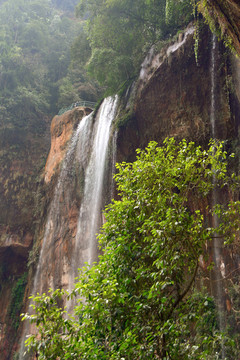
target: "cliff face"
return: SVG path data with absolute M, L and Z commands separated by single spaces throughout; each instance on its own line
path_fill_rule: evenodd
M 180 34 L 177 41 L 162 49 L 160 53 L 152 53 L 146 60 L 136 87 L 133 103 L 127 123 L 120 127 L 118 139 L 118 159 L 132 158 L 135 147 L 145 147 L 150 140 L 155 140 L 160 143 L 167 137 L 185 138 L 201 144 L 206 144 L 212 136 L 211 123 L 210 119 L 212 90 L 211 78 L 212 56 L 212 35 L 206 31 L 201 34 L 198 55 L 198 65 L 193 51 L 194 45 L 193 33 L 191 27 L 184 33 Z M 216 96 L 216 111 L 215 116 L 217 124 L 216 131 L 216 136 L 221 139 L 230 139 L 236 137 L 236 118 L 232 111 L 229 96 L 236 92 L 232 86 L 232 81 L 236 76 L 231 74 L 232 66 L 223 54 L 224 50 L 221 45 L 217 44 L 217 50 L 215 56 L 217 70 L 214 79 L 216 86 L 215 92 Z
M 9 123 L 7 119 L 5 123 L 1 123 L 0 128 L 0 229 L 0 359 L 7 359 L 9 351 L 13 345 L 19 323 L 19 317 L 26 284 L 26 276 L 29 252 L 32 246 L 35 230 L 37 218 L 36 195 L 39 184 L 39 174 L 44 165 L 47 153 L 50 143 L 50 138 L 48 129 L 49 119 L 38 117 L 28 124 L 20 124 Z
M 54 117 L 51 127 L 51 147 L 47 162 L 46 158 L 50 143 L 49 128 L 49 121 L 46 119 L 42 125 L 42 119 L 38 119 L 42 126 L 32 131 L 27 128 L 24 135 L 16 129 L 11 132 L 11 136 L 3 137 L 0 160 L 2 167 L 0 178 L 1 185 L 0 222 L 0 350 L 1 348 L 0 359 L 11 359 L 15 350 L 18 346 L 17 333 L 20 324 L 20 314 L 23 309 L 22 304 L 26 302 L 29 294 L 34 266 L 30 267 L 30 273 L 27 264 L 35 264 L 39 254 L 39 248 L 44 232 L 44 223 L 49 203 L 53 195 L 53 191 L 60 168 L 61 162 L 65 154 L 68 142 L 80 119 L 91 111 L 90 109 L 77 108 L 60 116 Z M 77 228 L 73 208 L 70 212 L 70 227 Z M 42 175 L 44 163 L 46 162 L 44 173 Z
M 201 33 L 197 65 L 193 50 L 194 42 L 190 27 L 184 34 L 180 34 L 177 42 L 170 44 L 159 53 L 154 53 L 153 49 L 144 63 L 139 81 L 135 86 L 135 91 L 125 101 L 127 107 L 125 118 L 119 118 L 120 128 L 118 136 L 118 161 L 127 160 L 133 160 L 135 156 L 134 151 L 136 147 L 145 147 L 150 140 L 154 140 L 161 144 L 166 137 L 185 138 L 204 146 L 214 137 L 225 141 L 226 150 L 230 149 L 236 153 L 236 163 L 229 165 L 239 174 L 239 156 L 240 92 L 239 84 L 240 62 L 237 58 L 231 56 L 216 40 L 208 31 Z M 233 332 L 239 332 L 239 316 L 237 315 L 239 307 L 239 278 L 240 274 L 239 239 L 239 234 L 232 245 L 228 247 L 224 247 L 220 240 L 206 245 L 209 262 L 200 264 L 202 269 L 201 280 L 206 279 L 204 284 L 217 299 L 218 306 L 224 310 L 224 322 L 229 322 Z M 207 203 L 198 203 L 207 216 L 207 206 L 212 206 L 215 200 L 222 204 L 232 199 L 226 186 L 221 192 L 212 194 Z M 211 272 L 207 268 L 214 258 L 218 264 Z M 189 207 L 193 209 L 197 206 L 193 199 L 189 199 Z M 239 199 L 239 190 L 234 194 L 235 200 Z M 211 224 L 213 220 L 209 215 L 208 220 Z

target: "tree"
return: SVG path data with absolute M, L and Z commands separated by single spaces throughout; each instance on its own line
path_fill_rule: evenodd
M 55 6 L 64 10 L 73 11 L 78 2 L 78 0 L 51 0 L 52 4 L 56 5 Z
M 116 91 L 125 81 L 129 81 L 138 73 L 140 65 L 146 53 L 155 42 L 175 33 L 178 28 L 183 26 L 188 21 L 186 17 L 187 13 L 191 18 L 191 0 L 183 1 L 175 0 L 174 8 L 166 14 L 166 6 L 169 1 L 163 0 L 159 1 L 153 0 L 99 0 L 95 1 L 81 0 L 77 7 L 77 15 L 83 18 L 87 18 L 87 22 L 86 29 L 92 52 L 87 66 L 89 73 L 111 92 Z
M 23 126 L 32 118 L 42 118 L 43 114 L 49 114 L 49 112 L 55 112 L 58 99 L 59 81 L 67 75 L 68 69 L 70 62 L 70 48 L 74 38 L 82 32 L 82 28 L 79 21 L 74 21 L 53 8 L 50 0 L 30 0 L 26 1 L 20 0 L 10 0 L 0 5 L 0 95 L 1 103 L 4 108 L 4 114 L 1 115 L 7 127 L 7 119 L 12 117 L 12 121 Z M 22 107 L 23 118 L 19 110 L 15 111 L 14 106 L 18 108 L 23 103 L 24 110 Z M 23 87 L 25 91 L 22 102 L 21 96 Z M 30 106 L 25 106 L 27 102 L 23 99 L 29 99 Z M 70 103 L 74 101 L 73 98 Z
M 138 150 L 137 160 L 133 163 L 117 164 L 118 173 L 116 177 L 117 186 L 121 200 L 116 200 L 105 210 L 106 222 L 103 226 L 99 239 L 102 252 L 98 263 L 91 268 L 81 269 L 79 278 L 74 290 L 68 297 L 78 297 L 79 301 L 74 310 L 74 317 L 66 317 L 66 313 L 59 305 L 66 295 L 64 291 L 58 291 L 35 297 L 34 315 L 25 315 L 25 318 L 36 324 L 40 334 L 30 336 L 27 341 L 29 349 L 38 353 L 40 359 L 60 358 L 65 359 L 129 359 L 216 359 L 216 353 L 221 353 L 222 335 L 218 328 L 214 302 L 209 295 L 194 288 L 199 265 L 199 258 L 203 253 L 203 246 L 217 234 L 224 233 L 226 241 L 231 235 L 235 227 L 239 229 L 239 220 L 230 220 L 240 208 L 240 202 L 231 202 L 225 209 L 219 205 L 216 210 L 223 220 L 218 229 L 213 229 L 207 219 L 206 211 L 202 211 L 201 202 L 208 197 L 215 186 L 222 188 L 235 177 L 228 177 L 226 155 L 222 143 L 218 144 L 211 142 L 207 150 L 203 150 L 192 142 L 188 143 L 184 140 L 178 145 L 174 139 L 167 139 L 161 148 L 154 141 L 144 150 Z M 232 352 L 228 358 L 234 359 L 236 355 Z M 231 345 L 226 336 L 225 346 Z

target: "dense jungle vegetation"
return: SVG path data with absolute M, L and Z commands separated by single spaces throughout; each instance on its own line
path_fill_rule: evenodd
M 163 40 L 172 36 L 179 30 L 189 23 L 192 17 L 192 6 L 190 0 L 184 1 L 165 1 L 126 0 L 122 1 L 118 0 L 106 1 L 97 0 L 95 1 L 81 0 L 77 7 L 77 14 L 81 17 L 87 15 L 86 29 L 91 49 L 90 57 L 87 63 L 87 68 L 90 74 L 94 77 L 104 86 L 111 91 L 115 91 L 121 86 L 124 81 L 128 81 L 132 79 L 137 75 L 141 63 L 144 57 L 152 45 L 158 41 Z
M 14 124 L 23 125 L 36 116 L 56 113 L 59 107 L 73 101 L 79 97 L 67 75 L 70 62 L 70 48 L 73 41 L 83 30 L 81 22 L 75 20 L 69 10 L 73 10 L 74 1 L 65 3 L 57 1 L 52 2 L 47 0 L 40 1 L 36 0 L 23 1 L 19 0 L 10 0 L 2 3 L 0 7 L 0 79 L 1 125 Z M 53 4 L 61 6 L 70 12 L 64 12 L 60 9 L 55 8 Z M 81 78 L 79 75 L 78 84 L 82 81 L 84 73 Z
M 104 93 L 113 93 L 133 80 L 138 74 L 141 62 L 152 45 L 170 38 L 179 30 L 184 28 L 197 14 L 194 0 L 163 0 L 159 1 L 151 0 L 113 0 L 109 1 L 97 0 L 72 0 L 66 1 L 52 0 L 1 0 L 0 5 L 0 99 L 1 106 L 0 124 L 5 126 L 15 123 L 22 125 L 36 117 L 57 112 L 60 107 L 67 106 L 82 98 L 86 100 L 95 101 Z M 201 1 L 198 8 L 205 14 L 212 29 L 216 29 L 216 21 L 210 23 L 210 18 L 208 5 Z M 77 18 L 73 14 L 75 6 Z
M 73 15 L 74 7 L 79 1 L 21 0 L 9 0 L 0 2 L 0 125 L 5 137 L 14 128 L 36 127 L 41 126 L 41 119 L 46 115 L 53 115 L 61 108 L 81 99 L 95 101 L 106 91 L 112 93 L 137 75 L 142 59 L 153 43 L 175 33 L 177 29 L 183 27 L 190 20 L 192 11 L 189 1 L 177 1 L 175 5 L 166 6 L 166 1 L 81 1 L 77 6 L 76 12 L 78 19 Z

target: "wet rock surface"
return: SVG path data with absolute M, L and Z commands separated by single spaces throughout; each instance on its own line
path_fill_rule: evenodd
M 210 70 L 211 56 L 211 35 L 207 30 L 200 39 L 197 64 L 194 52 L 194 41 L 192 33 L 180 35 L 175 43 L 170 44 L 161 50 L 160 55 L 150 55 L 145 78 L 140 79 L 136 86 L 133 104 L 133 111 L 130 121 L 120 128 L 118 139 L 118 159 L 120 160 L 133 157 L 135 147 L 145 147 L 149 141 L 154 140 L 160 143 L 167 137 L 174 137 L 178 139 L 186 138 L 201 144 L 206 144 L 211 136 L 210 116 L 211 86 Z M 229 139 L 234 137 L 234 125 L 229 104 L 229 98 L 226 89 L 226 79 L 228 72 L 225 58 L 221 54 L 223 50 L 219 44 L 217 83 L 217 112 L 216 116 L 218 120 L 217 137 L 221 139 Z

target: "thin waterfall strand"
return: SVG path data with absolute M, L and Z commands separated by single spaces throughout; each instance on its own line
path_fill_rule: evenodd
M 118 132 L 117 129 L 114 133 L 112 140 L 112 161 L 111 178 L 111 201 L 114 197 L 114 189 L 115 185 L 114 176 L 116 172 L 116 164 L 117 144 L 117 140 Z
M 211 101 L 210 120 L 211 124 L 212 138 L 215 139 L 216 137 L 216 57 L 217 43 L 217 39 L 215 35 L 213 35 L 212 38 L 212 42 L 211 61 Z
M 214 281 L 213 291 L 215 295 L 218 309 L 219 328 L 221 332 L 225 332 L 225 320 L 223 307 L 224 297 L 224 293 L 222 283 L 221 268 L 221 264 L 222 260 L 221 257 L 222 239 L 218 238 L 217 233 L 215 233 L 213 240 L 213 254 L 215 266 L 214 269 L 214 274 L 213 283 Z M 216 89 L 217 51 L 217 39 L 215 35 L 212 35 L 212 40 L 211 63 L 211 104 L 210 119 L 212 135 L 212 139 L 216 139 Z M 213 181 L 212 207 L 219 203 L 219 195 L 216 186 L 216 179 L 214 175 Z M 213 216 L 213 227 L 216 228 L 219 226 L 219 218 L 215 213 Z M 223 360 L 225 359 L 225 354 L 224 343 L 222 343 L 221 356 Z

